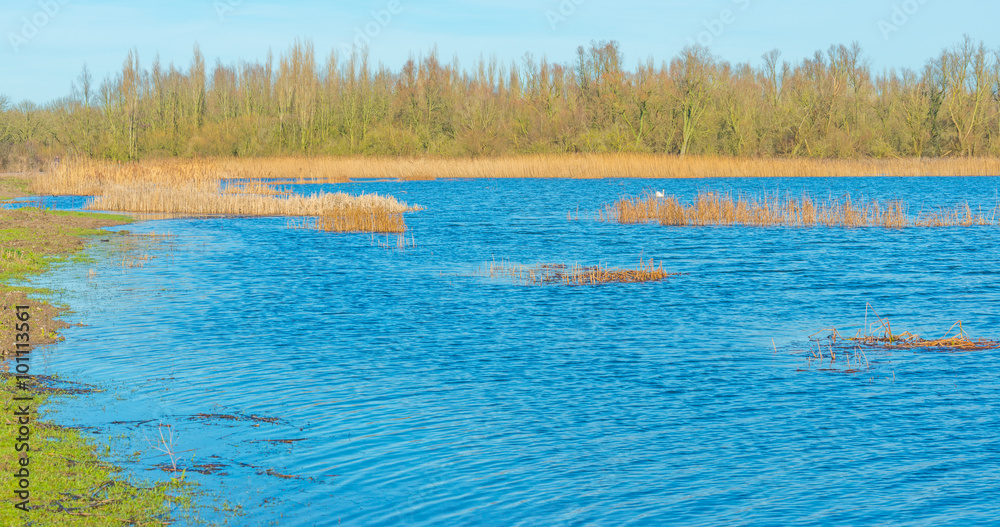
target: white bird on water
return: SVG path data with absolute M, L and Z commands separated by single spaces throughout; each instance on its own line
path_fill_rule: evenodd
M 655 191 L 655 197 L 660 198 L 661 198 L 665 197 L 665 194 L 663 190 L 659 191 Z

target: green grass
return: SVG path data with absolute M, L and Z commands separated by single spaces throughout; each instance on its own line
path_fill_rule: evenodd
M 0 472 L 7 474 L 8 489 L 4 500 L 0 500 L 0 526 L 30 525 L 36 527 L 148 525 L 168 525 L 172 516 L 189 515 L 194 486 L 181 475 L 161 483 L 135 482 L 121 476 L 120 469 L 106 461 L 111 449 L 106 443 L 102 445 L 75 429 L 40 420 L 40 410 L 50 398 L 66 396 L 40 385 L 35 376 L 21 384 L 9 373 L 0 373 L 0 396 L 5 410 L 0 429 Z M 31 332 L 39 332 L 43 313 L 56 311 L 44 301 L 8 291 L 21 291 L 37 297 L 41 290 L 12 285 L 44 271 L 59 263 L 81 259 L 82 240 L 88 236 L 110 234 L 94 227 L 132 221 L 129 217 L 103 214 L 41 210 L 31 208 L 0 212 L 4 227 L 0 231 L 0 296 L 31 304 Z M 15 451 L 20 426 L 14 414 L 24 402 L 13 398 L 28 395 L 32 397 L 27 414 L 30 428 L 29 452 Z M 20 470 L 26 453 L 29 487 L 28 513 L 15 507 L 18 502 L 11 486 L 18 481 L 13 475 Z M 14 341 L 13 312 L 0 305 L 0 333 L 5 343 Z M 31 334 L 32 342 L 42 342 L 46 335 Z M 13 369 L 14 363 L 6 362 L 3 366 Z
M 13 376 L 5 373 L 0 384 L 0 399 L 9 411 L 4 423 L 0 428 L 0 464 L 8 475 L 8 483 L 17 482 L 11 476 L 20 469 L 22 453 L 15 452 L 19 425 L 12 423 L 12 416 L 24 402 L 13 398 L 31 393 L 28 415 L 30 431 L 28 459 L 28 513 L 13 506 L 22 501 L 10 492 L 0 508 L 0 525 L 9 526 L 23 525 L 60 527 L 80 526 L 160 525 L 169 521 L 169 513 L 190 508 L 192 485 L 181 476 L 160 483 L 136 482 L 120 477 L 120 469 L 103 460 L 97 444 L 78 430 L 40 421 L 38 411 L 52 395 L 31 382 L 27 390 L 19 389 Z
M 27 227 L 16 226 L 0 229 L 0 291 L 16 289 L 11 284 L 24 281 L 31 275 L 46 272 L 52 265 L 69 261 L 85 261 L 86 257 L 80 254 L 76 247 L 65 250 L 28 250 L 23 247 L 45 238 L 51 239 L 55 237 L 74 239 L 83 239 L 90 236 L 107 235 L 109 231 L 93 228 L 64 225 L 54 222 L 43 232 Z M 35 213 L 52 218 L 81 218 L 110 224 L 133 222 L 133 218 L 121 215 L 67 211 L 57 211 L 28 207 L 5 212 L 14 219 L 15 226 L 20 217 Z M 32 293 L 45 294 L 45 290 L 35 288 L 17 287 L 18 290 L 27 290 Z
M 130 223 L 135 220 L 131 216 L 114 214 L 73 211 L 46 210 L 46 212 L 55 216 L 66 217 L 71 217 L 92 218 L 110 221 L 116 221 Z M 27 207 L 31 209 L 39 210 L 38 209 L 31 207 Z M 97 232 L 107 232 L 105 231 L 94 230 Z
M 28 275 L 40 273 L 46 269 L 53 263 L 54 258 L 47 258 L 31 252 L 18 249 L 0 249 L 0 282 L 6 284 L 25 279 Z
M 17 177 L 11 177 L 0 177 L 0 201 L 7 200 L 31 194 L 30 187 L 30 182 L 27 178 Z
M 50 292 L 44 289 L 11 285 L 17 282 L 23 282 L 31 275 L 43 273 L 53 264 L 66 258 L 54 255 L 44 255 L 22 249 L 8 248 L 12 243 L 27 240 L 36 235 L 33 231 L 25 228 L 10 228 L 8 229 L 0 229 L 0 291 L 20 290 L 35 294 L 46 294 Z

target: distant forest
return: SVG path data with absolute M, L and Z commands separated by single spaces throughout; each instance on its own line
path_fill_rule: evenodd
M 162 157 L 306 155 L 467 156 L 576 152 L 635 152 L 729 156 L 831 158 L 880 157 L 1000 156 L 1000 52 L 968 39 L 930 59 L 921 71 L 873 71 L 858 44 L 834 46 L 796 64 L 783 61 L 777 49 L 764 55 L 759 65 L 728 63 L 699 46 L 686 48 L 668 62 L 644 61 L 629 69 L 616 42 L 598 42 L 579 48 L 573 64 L 555 64 L 526 55 L 520 63 L 502 64 L 487 59 L 468 67 L 442 62 L 435 50 L 410 60 L 398 71 L 371 65 L 365 51 L 318 60 L 311 42 L 297 42 L 275 59 L 209 67 L 197 46 L 188 67 L 163 66 L 157 57 L 145 68 L 135 50 L 129 53 L 120 72 L 97 83 L 85 65 L 67 97 L 43 105 L 0 98 L 0 170 L 14 165 L 38 166 L 59 154 L 126 161 Z

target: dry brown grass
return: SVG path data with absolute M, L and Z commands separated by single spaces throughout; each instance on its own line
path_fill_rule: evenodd
M 17 306 L 29 306 L 28 311 L 30 315 L 29 326 L 31 331 L 30 340 L 32 347 L 47 345 L 60 341 L 63 337 L 58 333 L 63 329 L 69 327 L 69 324 L 59 319 L 63 310 L 43 301 L 32 299 L 23 291 L 0 289 L 0 359 L 16 356 L 19 350 L 15 337 L 18 332 L 15 325 L 25 322 L 17 319 Z
M 712 192 L 700 192 L 691 204 L 684 204 L 674 196 L 657 197 L 650 194 L 632 198 L 623 198 L 600 211 L 600 219 L 625 223 L 638 223 L 654 221 L 668 226 L 689 225 L 811 226 L 867 227 L 872 226 L 895 228 L 911 226 L 963 226 L 996 224 L 998 209 L 974 212 L 967 204 L 953 211 L 909 214 L 909 208 L 902 200 L 876 201 L 854 201 L 849 195 L 842 200 L 833 198 L 823 201 L 816 201 L 808 195 L 796 198 L 790 196 L 780 197 L 774 195 L 734 197 Z
M 858 329 L 853 337 L 843 337 L 836 328 L 824 329 L 809 337 L 812 343 L 809 349 L 805 352 L 811 366 L 815 360 L 820 371 L 832 371 L 844 373 L 853 373 L 871 371 L 880 363 L 884 363 L 894 350 L 930 351 L 955 353 L 988 350 L 1000 348 L 1000 341 L 981 338 L 973 339 L 965 331 L 960 320 L 956 322 L 939 338 L 927 339 L 907 331 L 900 333 L 893 333 L 889 320 L 879 315 L 870 304 L 866 304 L 866 309 L 864 326 Z M 869 323 L 869 311 L 873 314 L 874 320 Z M 824 337 L 816 336 L 825 333 Z
M 223 192 L 227 194 L 269 195 L 289 195 L 293 192 L 285 190 L 278 190 L 275 183 L 262 180 L 253 179 L 255 180 L 242 180 L 225 185 Z
M 905 331 L 901 333 L 893 333 L 889 320 L 880 316 L 870 304 L 866 304 L 865 326 L 857 331 L 853 337 L 843 338 L 844 341 L 860 346 L 902 349 L 921 349 L 957 352 L 986 350 L 1000 348 L 1000 342 L 987 339 L 973 339 L 965 331 L 960 320 L 956 322 L 939 338 L 926 339 L 918 335 Z M 839 336 L 837 331 L 833 328 L 831 337 L 835 342 Z M 869 325 L 868 318 L 869 311 L 873 314 L 875 321 Z
M 69 159 L 55 170 L 32 176 L 31 189 L 38 194 L 95 195 L 91 209 L 122 211 L 147 214 L 314 215 L 331 227 L 382 224 L 387 230 L 374 232 L 398 232 L 400 219 L 391 216 L 410 208 L 390 197 L 379 203 L 374 221 L 348 209 L 343 194 L 291 195 L 274 190 L 277 183 L 338 183 L 360 178 L 413 180 L 445 178 L 653 178 L 968 175 L 1000 174 L 1000 159 L 983 158 L 868 160 L 754 159 L 629 154 L 592 154 L 584 155 L 548 155 L 466 158 L 291 157 L 255 158 L 167 159 L 125 164 L 83 159 Z M 655 210 L 637 210 L 655 204 L 635 202 L 631 204 L 620 202 L 621 211 L 613 215 L 621 221 L 660 221 L 666 224 L 709 224 L 738 222 L 752 224 L 839 224 L 832 217 L 839 215 L 846 224 L 904 225 L 902 204 L 867 204 L 843 203 L 840 211 L 823 209 L 810 201 L 762 202 L 743 211 L 738 200 L 731 204 L 718 195 L 699 196 L 698 214 L 691 220 L 679 204 L 657 203 Z M 977 224 L 986 220 L 969 212 L 964 216 L 957 212 L 925 218 L 927 225 Z M 741 220 L 729 219 L 735 213 Z
M 643 154 L 550 154 L 538 155 L 468 158 L 365 158 L 357 157 L 335 158 L 330 169 L 339 177 L 414 180 L 456 178 L 573 178 L 584 179 L 609 178 L 801 177 L 880 176 L 955 176 L 1000 175 L 1000 159 L 984 158 L 866 160 L 832 160 L 708 157 Z
M 609 268 L 603 265 L 589 266 L 558 264 L 540 264 L 531 266 L 515 265 L 503 260 L 486 262 L 481 272 L 485 277 L 509 279 L 516 283 L 526 285 L 558 284 L 567 285 L 596 285 L 610 283 L 632 283 L 658 281 L 680 273 L 670 273 L 664 270 L 661 263 L 657 267 L 651 258 L 648 265 L 640 258 L 638 269 L 629 269 Z
M 402 233 L 406 231 L 406 226 L 401 212 L 391 212 L 385 208 L 367 208 L 354 205 L 338 209 L 325 211 L 317 220 L 317 228 L 324 231 L 347 232 L 396 233 Z
M 281 216 L 317 216 L 319 228 L 344 232 L 401 232 L 406 229 L 401 213 L 419 208 L 398 202 L 394 197 L 369 194 L 354 196 L 343 193 L 320 193 L 307 196 L 278 191 L 265 178 L 313 175 L 323 175 L 341 182 L 330 174 L 331 159 L 199 160 L 166 160 L 123 165 L 78 159 L 66 163 L 52 174 L 40 174 L 33 182 L 35 191 L 40 193 L 96 195 L 85 207 L 92 210 L 122 211 L 148 215 L 186 216 L 197 215 Z M 227 178 L 238 178 L 225 184 Z
M 200 185 L 182 186 L 164 186 L 148 184 L 118 185 L 109 187 L 87 205 L 87 209 L 100 210 L 197 215 L 289 216 L 319 216 L 338 211 L 376 211 L 390 213 L 400 213 L 415 209 L 399 202 L 394 197 L 369 194 L 354 196 L 343 193 L 321 193 L 308 196 L 294 195 L 281 196 L 246 194 L 226 194 L 217 189 Z
M 164 159 L 122 164 L 113 162 L 74 158 L 66 161 L 53 171 L 37 174 L 32 178 L 31 187 L 34 193 L 48 195 L 99 195 L 106 187 L 154 184 L 159 186 L 188 188 L 193 185 L 205 185 L 211 188 L 217 187 L 222 180 L 244 180 L 250 182 L 234 185 L 233 190 L 241 188 L 252 190 L 258 194 L 275 192 L 271 186 L 263 184 L 261 180 L 286 180 L 292 182 L 347 182 L 349 177 L 340 175 L 343 169 L 335 158 L 272 158 Z
M 767 177 L 913 176 L 967 176 L 1000 175 L 1000 158 L 933 158 L 835 160 L 708 157 L 647 154 L 549 154 L 475 158 L 343 157 L 208 158 L 151 160 L 128 164 L 80 159 L 67 160 L 55 171 L 35 175 L 32 182 L 33 192 L 40 194 L 97 195 L 105 185 L 147 182 L 185 186 L 196 181 L 218 181 L 222 179 L 271 179 L 289 183 L 337 183 L 359 178 L 419 180 L 446 178 L 650 178 Z

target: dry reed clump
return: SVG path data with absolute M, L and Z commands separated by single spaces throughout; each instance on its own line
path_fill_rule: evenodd
M 633 283 L 659 281 L 680 273 L 670 273 L 664 270 L 661 262 L 658 267 L 651 258 L 648 265 L 640 258 L 638 269 L 627 269 L 609 268 L 605 266 L 588 266 L 557 264 L 540 264 L 532 266 L 515 265 L 504 260 L 487 262 L 480 273 L 487 277 L 509 279 L 518 284 L 531 285 L 556 284 L 569 285 L 596 285 L 610 283 Z
M 245 194 L 227 194 L 198 187 L 164 187 L 153 185 L 118 186 L 107 189 L 104 194 L 95 198 L 86 205 L 87 209 L 155 213 L 198 215 L 281 216 L 317 216 L 316 227 L 322 230 L 342 232 L 405 232 L 403 212 L 420 209 L 398 202 L 394 197 L 369 194 L 354 196 L 343 193 L 320 193 L 307 196 L 296 195 L 276 196 Z
M 275 183 L 256 179 L 244 181 L 235 181 L 225 186 L 223 192 L 227 194 L 269 195 L 289 195 L 293 192 L 285 190 L 279 190 L 275 188 Z
M 373 245 L 377 243 L 378 247 L 385 249 L 403 250 L 416 247 L 415 240 L 412 234 L 408 240 L 403 233 L 396 233 L 394 243 L 388 235 L 385 240 L 375 238 L 374 233 L 372 236 Z
M 891 325 L 888 319 L 881 317 L 870 304 L 866 304 L 866 315 L 865 326 L 857 331 L 855 336 L 842 339 L 859 346 L 876 347 L 891 349 L 921 349 L 958 352 L 967 351 L 976 351 L 1000 348 L 1000 341 L 984 339 L 973 339 L 964 330 L 961 320 L 954 323 L 944 334 L 941 338 L 933 339 L 926 339 L 906 331 L 896 334 L 892 332 Z M 874 315 L 876 321 L 869 326 L 868 322 L 868 313 L 869 309 Z M 839 336 L 834 328 L 833 333 L 834 340 Z
M 252 165 L 246 160 L 170 160 L 122 165 L 84 160 L 74 160 L 65 164 L 52 175 L 36 178 L 37 191 L 62 194 L 97 194 L 85 207 L 92 210 L 120 211 L 143 214 L 182 215 L 295 216 L 318 216 L 316 226 L 321 229 L 343 232 L 403 232 L 406 227 L 401 213 L 420 209 L 398 202 L 394 197 L 369 194 L 354 196 L 343 193 L 320 193 L 306 196 L 277 191 L 273 183 L 261 178 L 305 174 L 307 169 L 329 175 L 328 163 L 304 160 L 298 164 L 286 159 L 271 159 Z M 237 178 L 224 186 L 224 178 Z
M 125 164 L 81 158 L 68 159 L 53 171 L 35 175 L 30 186 L 34 193 L 48 195 L 100 195 L 106 187 L 118 185 L 130 186 L 144 184 L 155 184 L 159 186 L 188 188 L 193 185 L 202 184 L 218 187 L 221 180 L 247 181 L 230 186 L 232 190 L 241 189 L 258 194 L 271 194 L 278 193 L 270 186 L 281 180 L 292 182 L 323 182 L 336 183 L 348 181 L 348 177 L 341 176 L 342 169 L 335 158 L 230 158 L 208 159 L 159 159 Z
M 799 198 L 765 195 L 761 197 L 733 196 L 712 192 L 700 192 L 690 205 L 683 204 L 674 196 L 659 197 L 649 194 L 640 197 L 620 199 L 612 205 L 606 205 L 599 214 L 601 219 L 623 223 L 640 223 L 654 221 L 667 226 L 683 226 L 688 225 L 809 226 L 870 227 L 903 228 L 909 226 L 950 226 L 995 225 L 998 207 L 988 215 L 982 211 L 974 213 L 967 204 L 953 211 L 909 216 L 907 204 L 900 200 L 891 200 L 881 203 L 874 201 L 854 201 L 849 195 L 843 200 L 831 198 L 823 202 L 817 202 L 806 194 Z
M 870 370 L 886 356 L 894 350 L 917 350 L 943 352 L 963 352 L 989 350 L 1000 348 L 1000 341 L 979 338 L 975 340 L 965 332 L 960 321 L 955 322 L 944 334 L 941 338 L 926 339 L 909 332 L 893 333 L 888 319 L 881 317 L 870 304 L 866 304 L 865 325 L 857 330 L 853 337 L 843 337 L 836 328 L 825 329 L 809 337 L 816 349 L 809 347 L 808 356 L 811 367 L 812 361 L 817 360 L 821 371 L 837 371 L 845 373 L 853 373 Z M 868 310 L 874 314 L 875 321 L 869 325 L 868 318 Z M 825 337 L 816 337 L 821 333 L 826 333 Z
M 372 210 L 352 206 L 340 209 L 327 211 L 317 218 L 317 228 L 326 231 L 342 232 L 403 233 L 407 229 L 401 213 L 396 213 L 383 210 Z
M 214 187 L 202 185 L 178 186 L 170 187 L 147 183 L 127 186 L 119 185 L 110 187 L 86 205 L 87 209 L 147 213 L 166 213 L 200 215 L 289 216 L 321 216 L 329 212 L 344 210 L 402 212 L 416 209 L 399 202 L 394 197 L 369 194 L 354 196 L 343 193 L 320 193 L 307 196 L 297 195 L 280 196 L 245 194 L 227 194 Z

